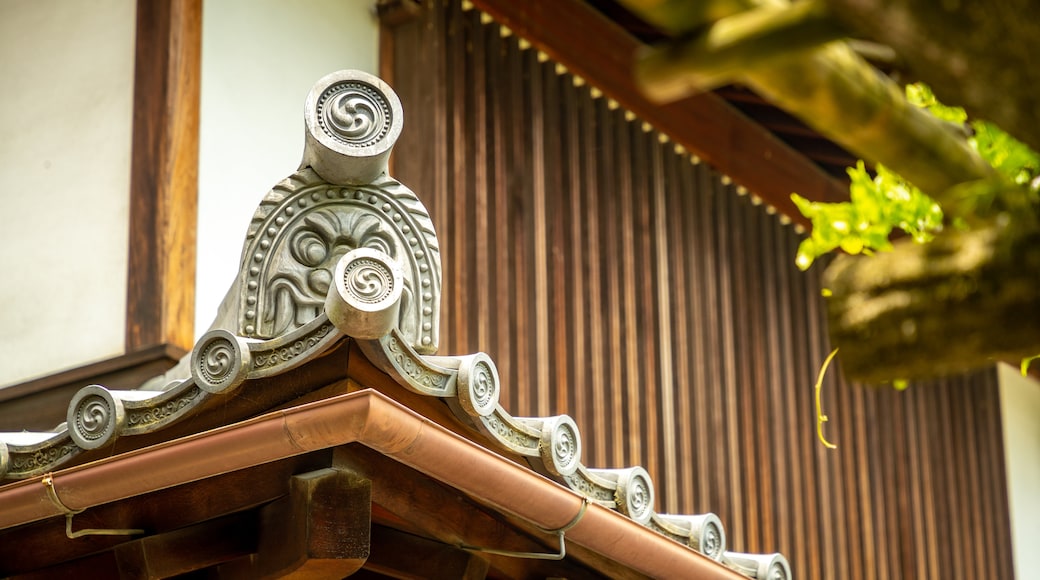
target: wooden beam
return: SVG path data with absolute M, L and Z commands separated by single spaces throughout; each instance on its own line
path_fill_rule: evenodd
M 383 526 L 372 526 L 372 548 L 371 553 L 365 565 L 365 569 L 399 579 L 432 580 L 483 580 L 487 575 L 490 566 L 487 560 L 471 553 L 443 543 L 430 540 Z
M 372 500 L 411 525 L 413 530 L 449 544 L 480 544 L 508 550 L 533 552 L 551 550 L 547 543 L 539 541 L 503 525 L 501 520 L 485 512 L 481 506 L 406 466 L 385 458 L 373 451 L 355 446 L 336 448 L 333 457 L 333 464 L 336 468 L 352 470 L 373 480 Z
M 172 531 L 121 544 L 114 549 L 120 578 L 126 580 L 157 580 L 208 568 L 250 554 L 256 550 L 256 510 L 251 510 L 230 515 Z
M 74 516 L 74 528 L 140 528 L 151 534 L 163 534 L 274 501 L 288 494 L 291 476 L 295 473 L 308 472 L 328 465 L 331 453 L 306 455 L 235 472 L 93 508 Z M 0 577 L 28 573 L 81 560 L 84 556 L 101 551 L 111 552 L 116 545 L 136 539 L 117 536 L 85 536 L 72 541 L 65 536 L 65 519 L 61 516 L 27 525 L 0 531 Z M 81 574 L 55 574 L 48 577 L 85 577 Z M 76 570 L 78 565 L 69 564 L 64 570 Z
M 24 573 L 9 576 L 5 574 L 4 578 L 11 580 L 51 580 L 55 578 L 119 578 L 118 564 L 112 550 L 91 555 L 78 560 Z
M 350 472 L 332 469 L 323 469 L 291 478 L 289 496 L 262 508 L 261 514 L 258 549 L 253 556 L 218 567 L 219 575 L 233 578 L 343 578 L 360 569 L 369 556 L 371 519 L 371 482 Z
M 126 350 L 130 352 L 160 344 L 170 344 L 189 351 L 193 342 L 199 120 L 201 33 L 202 0 L 138 0 L 137 11 L 130 205 L 130 235 L 128 261 Z
M 653 104 L 634 83 L 635 55 L 643 46 L 639 41 L 584 3 L 577 0 L 542 0 L 527 2 L 514 2 L 510 0 L 473 0 L 476 6 L 590 83 L 681 145 L 756 194 L 798 223 L 809 224 L 789 199 L 792 192 L 818 201 L 836 201 L 847 199 L 847 189 L 792 148 L 714 95 L 707 93 L 666 105 Z

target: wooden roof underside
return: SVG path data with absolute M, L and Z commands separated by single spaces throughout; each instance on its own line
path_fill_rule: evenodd
M 49 578 L 92 569 L 101 577 L 118 577 L 136 569 L 142 577 L 163 577 L 205 571 L 233 577 L 254 577 L 286 565 L 286 559 L 328 560 L 329 550 L 341 560 L 357 542 L 370 543 L 371 553 L 357 563 L 363 577 L 427 577 L 435 569 L 445 578 L 510 578 L 564 576 L 570 578 L 594 578 L 606 574 L 619 578 L 643 578 L 610 558 L 570 544 L 567 559 L 559 562 L 485 554 L 459 549 L 459 545 L 534 553 L 556 553 L 556 538 L 519 519 L 508 517 L 415 470 L 356 443 L 269 463 L 91 508 L 73 517 L 72 529 L 141 529 L 144 536 L 90 535 L 74 539 L 66 538 L 66 519 L 60 516 L 0 531 L 0 573 L 17 578 Z M 271 380 L 265 389 L 304 394 L 278 407 L 287 408 L 372 386 L 459 435 L 464 433 L 442 402 L 409 392 L 373 366 L 346 339 L 331 352 L 294 373 Z M 344 537 L 342 524 L 311 529 L 294 526 L 302 513 L 291 506 L 293 477 L 325 469 L 331 469 L 370 481 L 370 498 L 355 499 L 339 484 L 331 497 L 322 499 L 341 520 L 344 514 L 368 513 L 371 537 Z M 270 408 L 269 402 L 242 397 L 233 404 L 164 429 L 156 435 L 121 439 L 116 447 L 76 457 L 76 465 L 232 422 Z M 272 537 L 277 545 L 295 545 L 301 552 L 266 556 Z M 293 543 L 292 532 L 310 537 L 309 541 Z M 350 380 L 334 379 L 345 367 Z

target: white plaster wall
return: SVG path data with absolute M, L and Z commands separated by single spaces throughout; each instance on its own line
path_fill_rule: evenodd
M 351 68 L 378 73 L 378 25 L 373 9 L 375 0 L 205 0 L 203 18 L 197 282 L 195 336 L 201 336 L 211 324 L 221 301 L 235 277 L 247 226 L 258 203 L 272 186 L 295 171 L 302 156 L 304 139 L 303 103 L 312 85 L 326 73 Z
M 999 366 L 999 377 L 1006 466 L 1016 577 L 1021 580 L 1040 579 L 1040 383 L 1029 378 L 1022 377 L 1018 369 L 1003 364 Z
M 120 354 L 124 350 L 135 13 L 135 0 L 0 0 L 0 205 L 0 387 Z

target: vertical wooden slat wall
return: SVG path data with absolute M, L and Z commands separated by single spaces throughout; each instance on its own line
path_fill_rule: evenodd
M 825 435 L 839 447 L 827 450 L 816 438 L 813 383 L 828 350 L 817 270 L 802 274 L 793 265 L 799 236 L 708 166 L 687 155 L 496 24 L 452 2 L 428 2 L 419 18 L 393 29 L 393 70 L 384 71 L 402 98 L 407 122 L 393 159 L 394 175 L 413 188 L 431 210 L 444 252 L 444 302 L 441 353 L 488 352 L 496 361 L 504 386 L 504 405 L 516 416 L 572 415 L 582 430 L 585 464 L 594 467 L 645 466 L 655 479 L 658 512 L 715 513 L 725 522 L 731 550 L 785 553 L 798 578 L 1011 578 L 1011 553 L 998 395 L 995 372 L 913 386 L 905 392 L 845 385 L 833 369 L 824 384 Z

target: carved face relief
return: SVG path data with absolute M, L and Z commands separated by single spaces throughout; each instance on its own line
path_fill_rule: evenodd
M 394 258 L 396 249 L 390 233 L 384 229 L 380 219 L 370 213 L 336 211 L 340 208 L 325 207 L 306 214 L 289 225 L 274 247 L 274 268 L 258 300 L 264 308 L 257 312 L 259 327 L 274 337 L 298 327 L 315 318 L 321 310 L 332 279 L 332 273 L 339 259 L 350 250 L 364 247 L 378 249 Z
M 389 177 L 368 186 L 343 187 L 326 184 L 306 169 L 279 186 L 263 201 L 254 218 L 243 264 L 245 280 L 240 311 L 240 332 L 247 337 L 270 339 L 284 334 L 313 320 L 322 311 L 337 263 L 349 251 L 360 248 L 378 249 L 398 262 L 404 274 L 404 287 L 398 329 L 418 351 L 430 352 L 436 348 L 440 279 L 439 252 L 428 214 L 411 192 Z

